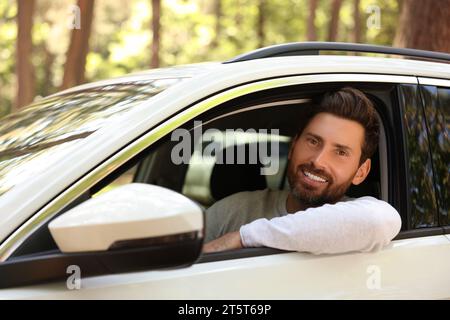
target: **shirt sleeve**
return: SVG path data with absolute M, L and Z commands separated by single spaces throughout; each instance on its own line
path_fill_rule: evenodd
M 349 201 L 345 201 L 334 204 L 327 204 L 317 208 L 311 208 L 281 217 L 270 219 L 259 219 L 245 225 L 240 228 L 241 239 L 244 247 L 258 247 L 263 246 L 292 251 L 307 252 L 315 254 L 332 254 L 356 251 L 365 252 L 378 250 L 387 245 L 399 233 L 401 226 L 401 218 L 397 211 L 388 203 L 372 197 L 366 196 Z

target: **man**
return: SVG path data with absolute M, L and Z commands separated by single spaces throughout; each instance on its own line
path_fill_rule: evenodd
M 276 191 L 266 190 L 234 194 L 218 202 L 206 211 L 206 231 L 204 253 L 249 247 L 265 246 L 287 250 L 310 252 L 315 254 L 357 251 L 366 252 L 379 249 L 388 244 L 400 231 L 401 219 L 396 210 L 386 202 L 368 196 L 355 199 L 344 197 L 351 184 L 357 185 L 363 182 L 370 170 L 371 164 L 370 158 L 377 148 L 379 136 L 379 125 L 377 115 L 372 103 L 361 91 L 347 87 L 334 92 L 325 93 L 318 105 L 310 109 L 293 140 L 288 157 L 289 162 L 287 174 L 290 191 Z

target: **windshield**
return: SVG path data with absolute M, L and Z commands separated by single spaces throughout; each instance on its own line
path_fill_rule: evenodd
M 19 113 L 12 114 L 0 120 L 0 196 L 17 185 L 44 171 L 69 153 L 86 137 L 111 122 L 118 116 L 184 79 L 185 78 L 171 78 L 169 79 L 155 79 L 102 86 L 46 98 L 33 104 Z

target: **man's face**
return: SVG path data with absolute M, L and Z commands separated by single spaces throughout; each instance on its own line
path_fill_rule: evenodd
M 366 160 L 360 167 L 361 148 L 364 141 L 364 128 L 358 122 L 341 118 L 328 113 L 320 113 L 313 117 L 300 136 L 294 141 L 289 154 L 288 179 L 293 196 L 303 204 L 309 207 L 319 206 L 328 203 L 334 203 L 340 200 L 351 184 L 359 184 L 364 180 L 370 169 L 370 160 Z

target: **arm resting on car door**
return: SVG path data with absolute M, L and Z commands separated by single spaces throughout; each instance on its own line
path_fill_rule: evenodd
M 388 244 L 399 233 L 401 226 L 401 219 L 397 211 L 386 202 L 367 196 L 348 201 L 339 202 L 335 204 L 326 204 L 320 207 L 312 208 L 269 220 L 265 219 L 259 219 L 240 227 L 240 236 L 243 247 L 258 247 L 263 246 L 293 251 L 308 252 L 315 254 L 330 254 L 356 251 L 367 252 L 380 249 Z
M 387 245 L 399 233 L 401 226 L 401 219 L 397 211 L 389 203 L 367 196 L 348 201 L 339 202 L 335 204 L 326 204 L 320 207 L 305 210 L 268 220 L 263 218 L 242 226 L 238 232 L 232 232 L 208 243 L 203 247 L 203 252 L 212 252 L 236 249 L 244 247 L 259 247 L 263 246 L 292 251 L 307 252 L 315 254 L 332 254 L 356 251 L 365 252 L 378 250 Z

